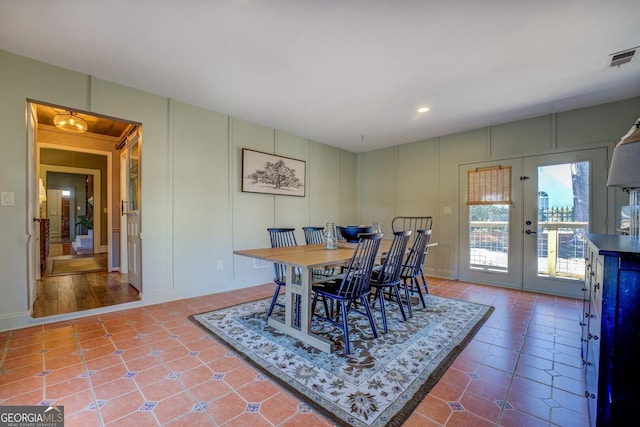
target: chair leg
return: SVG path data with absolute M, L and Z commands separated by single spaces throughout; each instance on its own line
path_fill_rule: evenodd
M 403 279 L 403 285 L 405 293 L 405 296 L 408 308 L 409 318 L 413 317 L 412 310 L 410 295 L 409 290 L 409 286 L 407 283 L 407 279 Z
M 428 284 L 426 279 L 422 268 L 420 268 L 420 272 L 423 283 L 423 286 L 425 290 L 425 294 L 429 294 L 428 288 Z
M 419 297 L 424 308 L 426 308 L 426 305 L 422 291 L 420 288 L 417 278 L 417 277 L 414 276 L 412 279 L 412 286 L 416 286 L 415 287 L 417 290 Z
M 396 300 L 400 309 L 403 320 L 406 321 L 407 319 L 399 293 L 398 287 L 397 285 L 392 287 L 395 295 Z
M 280 284 L 276 284 L 276 289 L 275 289 L 273 297 L 267 314 L 267 318 L 269 318 L 271 315 L 277 300 L 281 286 Z
M 331 318 L 329 309 L 327 304 L 326 297 L 322 296 L 322 301 L 324 308 L 326 317 L 330 319 Z M 312 313 L 314 313 L 318 297 L 318 296 L 317 292 L 314 296 L 312 304 Z
M 371 307 L 375 308 L 375 305 L 379 296 L 380 292 L 380 288 L 376 287 L 375 290 L 375 294 L 373 294 L 373 296 L 371 300 Z
M 340 303 L 342 322 L 342 326 L 344 338 L 345 352 L 346 354 L 350 354 L 350 348 L 348 328 L 347 315 L 347 307 L 345 301 L 341 300 Z
M 386 311 L 384 299 L 384 293 L 380 292 L 380 288 L 376 288 L 376 293 L 379 297 L 381 314 L 383 323 L 383 327 L 384 333 L 388 332 L 386 313 Z M 373 303 L 374 305 L 376 301 L 374 298 Z
M 379 337 L 378 336 L 377 331 L 375 324 L 369 304 L 367 299 L 366 296 L 364 296 L 360 298 L 364 306 L 374 337 L 375 338 Z

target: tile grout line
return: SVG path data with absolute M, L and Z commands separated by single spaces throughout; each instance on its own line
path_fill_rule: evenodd
M 75 321 L 71 321 L 74 333 L 73 334 L 76 341 L 77 347 L 81 357 L 85 377 L 88 383 L 90 392 L 92 397 L 96 413 L 100 427 L 104 427 L 105 425 L 100 409 L 100 408 L 93 384 L 91 380 L 89 370 L 86 361 L 84 351 L 80 342 L 79 337 L 79 333 L 76 327 Z M 104 329 L 104 326 L 100 326 Z M 87 407 L 85 410 L 89 410 Z

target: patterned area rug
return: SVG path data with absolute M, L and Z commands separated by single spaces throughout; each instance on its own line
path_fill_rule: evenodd
M 94 257 L 85 257 L 67 258 L 61 257 L 53 259 L 51 274 L 53 275 L 62 274 L 80 273 L 105 270 L 107 267 Z
M 314 319 L 312 331 L 336 343 L 333 354 L 326 354 L 277 331 L 266 324 L 266 314 L 270 299 L 261 300 L 192 316 L 193 320 L 207 329 L 268 375 L 291 390 L 310 406 L 339 425 L 360 426 L 400 426 L 414 410 L 493 311 L 493 307 L 452 299 L 429 295 L 426 309 L 417 303 L 413 303 L 414 317 L 403 322 L 396 304 L 392 302 L 387 303 L 388 333 L 383 333 L 379 310 L 374 310 L 378 327 L 378 339 L 373 338 L 366 316 L 350 315 L 355 324 L 351 327 L 352 353 L 348 356 L 344 355 L 341 330 Z

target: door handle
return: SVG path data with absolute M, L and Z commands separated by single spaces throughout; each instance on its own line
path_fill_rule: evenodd
M 34 217 L 33 220 L 33 222 L 40 222 L 41 220 L 41 218 L 38 218 Z
M 537 232 L 529 230 L 528 228 L 525 232 L 527 235 L 536 234 L 537 234 Z
M 126 201 L 124 200 L 122 200 L 121 203 L 121 215 L 124 216 L 128 213 L 125 211 Z

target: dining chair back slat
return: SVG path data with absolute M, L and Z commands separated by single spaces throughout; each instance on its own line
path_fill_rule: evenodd
M 309 226 L 307 227 L 303 227 L 303 230 L 305 238 L 306 244 L 322 244 L 325 242 L 324 233 L 324 227 Z
M 411 230 L 413 234 L 410 241 L 409 246 L 412 246 L 414 241 L 417 237 L 417 230 L 431 230 L 433 223 L 433 216 L 399 216 L 392 219 L 392 231 L 394 232 L 407 230 Z

